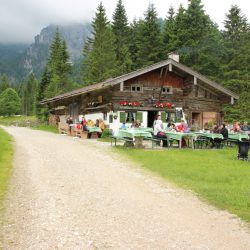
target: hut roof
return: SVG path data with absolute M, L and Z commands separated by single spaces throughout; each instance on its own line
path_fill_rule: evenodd
M 218 91 L 235 99 L 239 99 L 239 96 L 235 93 L 231 91 L 219 84 L 209 79 L 205 76 L 182 64 L 174 60 L 169 58 L 168 60 L 162 61 L 143 68 L 123 75 L 113 78 L 108 79 L 102 82 L 86 86 L 51 98 L 41 101 L 41 104 L 44 104 L 79 95 L 90 92 L 110 87 L 125 81 L 136 77 L 157 69 L 170 65 L 175 67 L 181 73 L 187 74 L 197 78 L 196 79 Z

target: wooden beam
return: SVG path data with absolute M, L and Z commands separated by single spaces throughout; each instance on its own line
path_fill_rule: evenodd
M 172 72 L 172 65 L 173 64 L 169 63 L 169 71 Z
M 164 67 L 162 67 L 160 73 L 160 79 L 162 76 L 162 72 L 163 74 Z
M 233 106 L 234 102 L 234 99 L 231 95 L 231 103 Z
M 124 84 L 123 80 L 120 84 L 120 90 L 121 92 L 124 91 Z
M 169 69 L 166 67 L 165 69 L 165 73 L 163 78 L 162 79 L 161 83 L 161 87 L 159 95 L 159 100 L 160 102 L 163 88 L 164 82 L 166 79 Z
M 197 85 L 197 78 L 198 77 L 194 76 L 194 85 Z

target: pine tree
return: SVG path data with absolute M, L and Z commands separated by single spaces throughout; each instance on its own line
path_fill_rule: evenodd
M 178 47 L 177 34 L 175 30 L 175 15 L 174 8 L 171 6 L 169 9 L 167 18 L 166 18 L 164 27 L 163 32 L 163 44 L 164 48 L 163 50 L 165 55 L 169 54 L 169 53 L 174 51 L 177 50 Z
M 47 68 L 50 72 L 51 77 L 51 81 L 48 86 L 49 89 L 54 91 L 51 92 L 46 90 L 47 95 L 45 95 L 46 98 L 51 97 L 54 95 L 60 94 L 68 91 L 72 89 L 72 84 L 69 78 L 72 68 L 69 58 L 69 54 L 68 54 L 66 42 L 62 40 L 59 32 L 57 28 L 54 39 L 50 47 L 50 56 L 48 60 L 48 62 L 46 66 Z M 54 86 L 54 85 L 56 81 L 57 85 L 58 86 Z M 53 86 L 50 86 L 50 84 L 53 85 Z
M 21 93 L 20 93 L 22 105 L 22 113 L 28 116 L 31 115 L 35 115 L 36 113 L 36 106 L 37 98 L 36 100 L 37 94 L 37 90 L 38 84 L 36 79 L 33 74 L 31 74 L 27 77 L 29 78 L 22 84 L 21 89 Z
M 135 18 L 130 26 L 130 38 L 129 47 L 130 55 L 132 62 L 131 69 L 134 70 L 140 68 L 140 63 L 137 56 L 138 54 L 139 48 L 139 44 L 140 44 L 142 39 L 141 38 L 142 31 L 144 24 L 143 20 L 141 19 L 137 21 Z
M 7 75 L 5 74 L 3 74 L 0 81 L 0 93 L 1 93 L 8 88 L 10 88 L 10 83 Z
M 177 50 L 181 56 L 181 62 L 210 77 L 216 79 L 220 73 L 220 58 L 222 53 L 221 36 L 217 27 L 205 13 L 201 0 L 192 0 L 186 11 L 181 4 L 174 19 L 173 16 L 173 12 L 170 8 L 169 14 L 170 20 L 167 20 L 164 32 L 165 42 L 166 42 L 165 47 L 169 52 Z
M 102 81 L 106 79 L 117 75 L 118 71 L 115 50 L 115 41 L 113 33 L 110 25 L 107 19 L 106 12 L 101 2 L 97 9 L 96 15 L 92 23 L 93 32 L 92 33 L 92 38 L 88 40 L 87 44 L 84 49 L 85 55 L 85 59 L 83 63 L 83 79 L 85 84 L 91 84 Z
M 48 87 L 52 79 L 51 73 L 47 66 L 46 66 L 42 76 L 41 80 L 38 85 L 37 97 L 37 101 L 36 108 L 37 112 L 36 113 L 38 118 L 41 119 L 43 118 L 44 114 L 45 112 L 46 114 L 46 109 L 43 104 L 42 106 L 40 103 L 40 102 L 45 99 L 46 95 L 46 90 Z
M 20 98 L 17 93 L 13 88 L 6 88 L 0 95 L 0 115 L 9 116 L 16 114 L 20 109 L 21 103 Z
M 124 5 L 122 4 L 122 0 L 118 0 L 118 1 L 113 17 L 112 30 L 114 34 L 115 40 L 115 48 L 117 63 L 118 61 L 119 70 L 118 74 L 123 74 L 128 72 L 131 70 L 131 66 L 132 62 L 130 58 L 129 45 L 129 32 L 128 21 Z
M 163 58 L 162 47 L 163 47 L 160 26 L 158 22 L 157 13 L 153 4 L 150 4 L 145 14 L 145 16 L 143 24 L 139 38 L 138 49 L 137 55 L 138 67 L 142 67 L 145 66 L 150 65 L 159 61 Z
M 223 71 L 224 75 L 223 76 L 225 83 L 226 87 L 227 87 L 240 95 L 240 98 L 237 105 L 232 106 L 228 106 L 225 108 L 227 115 L 228 120 L 242 120 L 249 119 L 250 115 L 249 109 L 250 103 L 250 81 L 249 77 L 250 67 L 250 31 L 248 22 L 246 18 L 242 13 L 239 7 L 235 5 L 233 5 L 226 16 L 225 25 L 225 31 L 223 32 L 225 52 L 225 56 L 223 58 Z

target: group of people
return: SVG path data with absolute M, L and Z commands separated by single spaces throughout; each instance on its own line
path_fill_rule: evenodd
M 167 125 L 164 129 L 164 126 L 160 115 L 158 115 L 153 125 L 154 136 L 157 138 L 162 139 L 163 143 L 163 147 L 167 147 L 167 140 L 163 140 L 167 138 L 166 131 L 175 132 L 179 132 L 186 133 L 190 132 L 190 130 L 187 124 L 183 119 L 180 124 L 175 125 L 172 121 L 167 120 Z M 181 141 L 182 145 L 183 146 L 187 145 L 186 144 L 185 140 Z
M 99 127 L 101 131 L 102 132 L 97 132 L 98 137 L 100 138 L 102 133 L 103 132 L 105 128 L 105 124 L 103 120 L 101 119 L 96 119 L 96 122 L 90 119 L 87 120 L 85 117 L 86 116 L 82 116 L 78 123 L 76 124 L 77 128 L 82 129 L 84 131 L 88 132 L 88 138 L 91 138 L 92 132 L 90 132 L 88 128 L 93 127 Z M 74 126 L 74 122 L 72 117 L 71 116 L 66 119 L 66 123 L 68 124 L 69 128 L 69 132 L 71 135 L 72 131 L 72 127 Z
M 250 124 L 249 126 L 248 122 L 244 121 L 246 122 L 240 122 L 242 123 L 236 122 L 234 123 L 231 129 L 232 131 L 233 132 L 237 132 L 235 133 L 240 132 L 246 132 L 250 133 Z
M 141 122 L 139 121 L 141 120 L 136 120 L 134 123 L 133 121 L 130 127 L 131 128 L 141 128 L 142 126 Z M 123 122 L 120 128 L 121 129 L 127 129 L 128 128 L 125 122 Z

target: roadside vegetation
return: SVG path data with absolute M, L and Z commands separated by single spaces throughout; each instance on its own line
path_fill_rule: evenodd
M 11 116 L 7 117 L 0 117 L 0 123 L 1 125 L 10 126 L 29 127 L 33 129 L 35 129 L 49 132 L 58 133 L 58 129 L 57 126 L 49 125 L 45 122 L 40 121 L 36 116 Z
M 0 215 L 3 209 L 3 202 L 6 192 L 8 188 L 9 180 L 11 175 L 12 169 L 12 159 L 13 151 L 11 141 L 11 136 L 6 133 L 5 131 L 0 128 L 0 176 Z
M 237 150 L 236 148 L 225 149 L 221 150 L 184 150 L 149 151 L 134 149 L 129 148 L 129 149 L 117 147 L 117 151 L 134 161 L 144 168 L 149 170 L 175 184 L 185 189 L 194 191 L 199 197 L 220 208 L 225 209 L 232 213 L 237 215 L 241 218 L 249 223 L 250 221 L 250 163 L 245 161 L 240 161 L 236 160 Z

